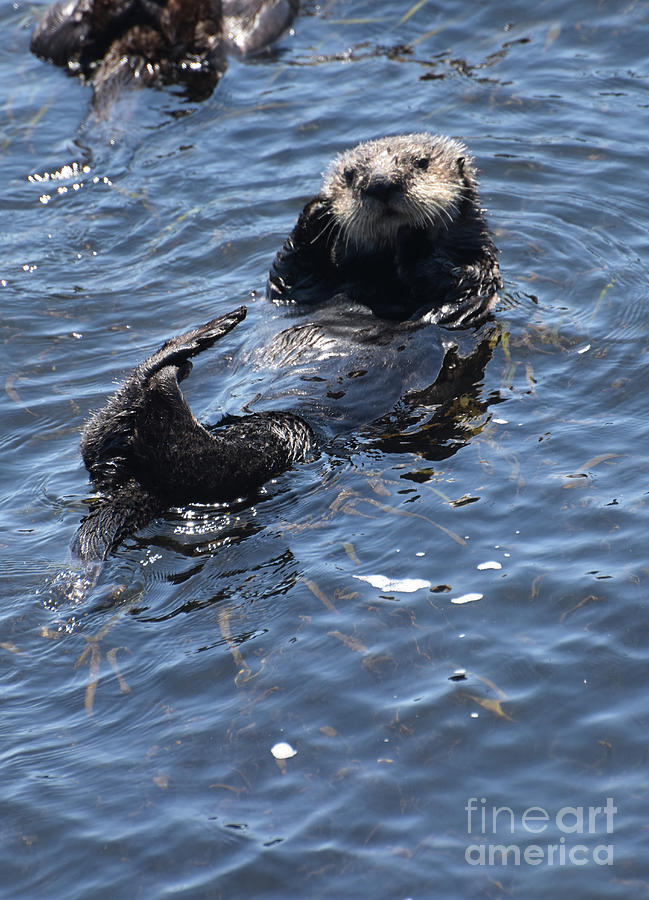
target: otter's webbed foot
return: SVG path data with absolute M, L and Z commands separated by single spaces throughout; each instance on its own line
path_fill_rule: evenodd
M 107 402 L 104 408 L 94 415 L 86 425 L 81 442 L 82 456 L 94 482 L 101 491 L 125 481 L 133 474 L 132 447 L 137 428 L 150 417 L 153 395 L 150 390 L 152 377 L 169 367 L 170 385 L 168 392 L 170 401 L 175 397 L 173 386 L 181 399 L 183 408 L 188 411 L 177 384 L 191 372 L 191 358 L 210 346 L 230 331 L 247 316 L 245 307 L 239 307 L 233 311 L 168 341 L 155 353 L 138 366 L 120 388 Z
M 205 324 L 171 339 L 136 369 L 134 375 L 140 379 L 149 377 L 165 366 L 170 365 L 178 367 L 181 381 L 191 370 L 191 364 L 187 370 L 184 366 L 190 358 L 197 355 L 225 336 L 246 318 L 247 311 L 245 305 L 236 309 Z

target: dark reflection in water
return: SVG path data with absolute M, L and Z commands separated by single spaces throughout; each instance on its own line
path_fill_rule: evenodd
M 373 424 L 371 445 L 385 453 L 410 452 L 430 461 L 447 459 L 468 443 L 472 436 L 480 431 L 490 406 L 503 401 L 497 392 L 483 399 L 481 393 L 486 367 L 498 343 L 498 335 L 495 331 L 490 336 L 481 338 L 469 356 L 461 356 L 456 346 L 451 346 L 445 353 L 440 372 L 434 383 L 423 389 L 409 392 L 390 415 L 383 417 Z
M 2 692 L 2 895 L 57 898 L 140 896 L 311 898 L 541 897 L 567 895 L 583 900 L 642 897 L 647 891 L 646 837 L 647 533 L 647 213 L 639 175 L 646 167 L 647 4 L 485 3 L 458 11 L 457 4 L 335 1 L 306 9 L 273 58 L 243 65 L 234 59 L 211 98 L 199 103 L 170 88 L 121 97 L 103 119 L 88 115 L 88 91 L 27 51 L 35 14 L 25 5 L 3 7 L 3 265 L 0 282 L 3 351 L 0 519 L 3 587 L 0 684 Z M 333 356 L 312 373 L 261 362 L 255 352 L 287 329 L 307 324 L 260 300 L 270 262 L 333 155 L 365 138 L 422 129 L 464 139 L 475 156 L 508 290 L 491 326 L 466 340 L 438 331 L 434 341 L 417 333 L 384 373 L 361 358 L 342 370 Z M 170 511 L 124 544 L 75 603 L 67 592 L 51 597 L 59 573 L 75 572 L 67 551 L 89 487 L 77 449 L 79 428 L 124 373 L 165 338 L 246 302 L 247 330 L 196 368 L 186 392 L 201 420 L 282 402 L 312 412 L 326 448 L 316 458 L 277 479 L 252 504 Z M 539 865 L 470 865 L 464 854 L 474 844 L 542 848 Z M 617 809 L 609 835 L 600 814 L 594 831 L 561 831 L 559 810 L 605 806 L 610 796 Z M 470 799 L 514 812 L 514 831 L 475 820 L 469 834 L 466 808 Z M 530 806 L 548 812 L 547 830 L 532 835 L 521 822 Z M 598 865 L 593 850 L 611 844 L 615 865 Z M 565 864 L 548 863 L 548 845 L 565 846 Z M 278 761 L 270 749 L 288 742 L 297 754 Z M 586 847 L 586 865 L 569 860 L 575 846 Z M 403 358 L 398 380 L 388 370 Z

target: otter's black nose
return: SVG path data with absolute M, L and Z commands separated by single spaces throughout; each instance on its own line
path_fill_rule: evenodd
M 365 195 L 383 202 L 388 202 L 398 191 L 398 185 L 388 178 L 384 176 L 373 176 L 364 187 L 363 192 Z

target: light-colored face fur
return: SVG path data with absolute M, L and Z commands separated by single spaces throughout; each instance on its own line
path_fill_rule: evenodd
M 458 216 L 462 198 L 475 183 L 471 157 L 463 144 L 448 138 L 423 133 L 388 137 L 362 143 L 336 157 L 325 175 L 321 194 L 330 201 L 345 245 L 361 250 L 385 248 L 395 244 L 403 230 L 426 231 L 433 237 L 441 230 L 450 227 Z

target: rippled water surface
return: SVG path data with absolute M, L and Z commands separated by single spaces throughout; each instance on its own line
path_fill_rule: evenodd
M 1 327 L 3 372 L 0 492 L 2 694 L 0 894 L 9 898 L 448 898 L 649 897 L 647 712 L 649 617 L 647 414 L 648 312 L 646 166 L 649 131 L 649 8 L 647 2 L 426 2 L 327 0 L 309 5 L 272 55 L 246 64 L 233 62 L 212 96 L 198 103 L 174 88 L 126 93 L 99 116 L 92 112 L 90 90 L 27 52 L 30 32 L 40 7 L 18 2 L 1 7 L 2 196 Z M 248 404 L 282 404 L 282 373 L 255 365 L 255 349 L 288 325 L 287 313 L 262 299 L 267 266 L 334 153 L 364 138 L 419 129 L 451 134 L 468 142 L 481 171 L 482 196 L 498 243 L 506 290 L 494 324 L 460 344 L 483 342 L 479 363 L 435 409 L 423 402 L 374 429 L 366 424 L 390 411 L 404 373 L 365 382 L 366 420 L 340 433 L 333 447 L 273 482 L 253 505 L 172 511 L 127 541 L 104 567 L 94 588 L 73 594 L 69 546 L 90 490 L 78 449 L 79 429 L 121 376 L 169 336 L 246 302 L 249 317 L 228 339 L 198 360 L 186 392 L 205 421 Z M 432 368 L 450 334 L 430 334 Z M 288 742 L 297 755 L 276 761 L 270 748 Z M 427 387 L 426 359 L 416 373 Z M 287 384 L 284 406 L 297 401 Z

